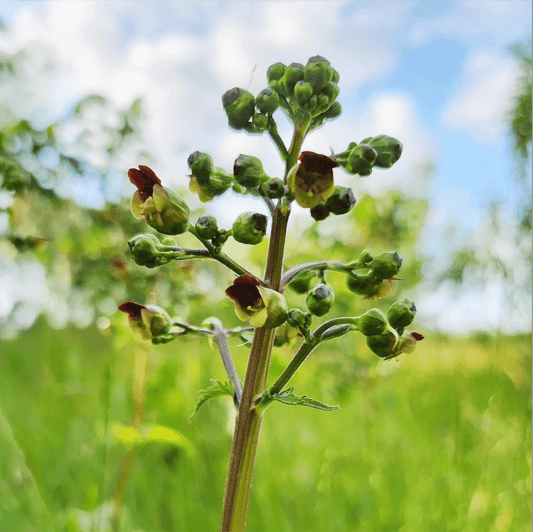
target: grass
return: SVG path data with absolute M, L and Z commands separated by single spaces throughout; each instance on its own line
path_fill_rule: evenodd
M 343 407 L 338 412 L 325 412 L 277 404 L 270 406 L 263 425 L 249 511 L 248 531 L 479 531 L 514 532 L 531 530 L 531 336 L 478 335 L 452 338 L 430 332 L 414 353 L 386 363 L 373 356 L 355 335 L 319 347 L 291 383 L 297 392 Z M 15 340 L 0 342 L 0 407 L 25 455 L 58 530 L 106 530 L 114 486 L 126 448 L 113 442 L 108 429 L 114 421 L 128 426 L 133 406 L 131 381 L 134 351 L 140 347 L 129 336 L 103 337 L 96 329 L 55 331 L 41 322 Z M 188 420 L 199 390 L 207 386 L 210 378 L 224 378 L 219 358 L 203 339 L 185 340 L 152 349 L 144 423 L 168 426 L 192 442 L 192 448 L 161 443 L 146 444 L 139 450 L 126 491 L 122 530 L 170 530 L 202 531 L 218 529 L 234 416 L 231 399 L 214 400 L 203 407 L 191 424 Z M 291 357 L 289 350 L 278 350 L 272 362 L 272 381 Z M 240 375 L 244 375 L 246 349 L 233 348 Z

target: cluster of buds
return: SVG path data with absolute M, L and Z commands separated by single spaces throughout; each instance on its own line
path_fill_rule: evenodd
M 226 174 L 222 168 L 214 168 L 212 158 L 208 154 L 196 151 L 188 157 L 188 165 L 192 172 L 190 177 L 189 188 L 192 192 L 197 193 L 200 200 L 204 203 L 210 201 L 215 197 L 220 196 L 232 187 L 233 181 L 232 177 Z
M 152 268 L 160 266 L 169 262 L 175 258 L 178 249 L 174 240 L 170 237 L 164 238 L 162 243 L 156 236 L 149 234 L 141 234 L 131 239 L 128 243 L 133 258 L 138 265 Z
M 347 149 L 343 152 L 333 156 L 334 160 L 347 172 L 354 175 L 356 174 L 362 177 L 369 176 L 372 172 L 373 167 L 388 169 L 394 165 L 399 159 L 402 153 L 403 147 L 402 143 L 395 138 L 385 135 L 377 135 L 379 136 L 365 138 L 358 145 L 354 142 L 350 143 Z

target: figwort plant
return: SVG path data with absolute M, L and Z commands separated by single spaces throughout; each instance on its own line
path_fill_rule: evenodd
M 149 234 L 134 237 L 129 243 L 135 263 L 152 269 L 175 260 L 213 259 L 230 269 L 237 277 L 224 293 L 234 302 L 236 316 L 247 325 L 234 329 L 224 329 L 219 320 L 213 318 L 198 326 L 173 320 L 164 310 L 156 306 L 125 302 L 118 309 L 128 314 L 130 326 L 154 344 L 170 342 L 185 334 L 198 334 L 212 337 L 218 347 L 230 382 L 217 382 L 202 393 L 197 407 L 212 396 L 231 394 L 238 411 L 223 502 L 222 531 L 244 531 L 254 463 L 262 419 L 268 406 L 274 401 L 326 410 L 338 408 L 304 396 L 297 396 L 287 385 L 303 362 L 320 343 L 357 331 L 363 334 L 371 351 L 381 358 L 390 359 L 412 351 L 423 336 L 407 330 L 415 316 L 415 304 L 407 299 L 395 302 L 385 314 L 376 308 L 356 317 L 339 317 L 325 321 L 312 330 L 313 317 L 325 316 L 334 305 L 335 295 L 324 279 L 327 270 L 346 274 L 348 290 L 365 298 L 381 298 L 391 293 L 402 263 L 400 256 L 395 251 L 385 251 L 375 255 L 366 250 L 350 263 L 323 261 L 307 263 L 284 271 L 284 251 L 289 217 L 294 202 L 308 211 L 317 222 L 331 215 L 344 215 L 352 209 L 356 201 L 351 189 L 335 185 L 333 169 L 339 167 L 351 175 L 369 176 L 374 168 L 390 168 L 401 156 L 403 144 L 390 136 L 380 135 L 353 142 L 342 152 L 326 155 L 301 150 L 305 137 L 328 121 L 341 115 L 341 105 L 337 102 L 339 74 L 324 57 L 310 57 L 306 65 L 277 63 L 269 67 L 267 73 L 268 86 L 256 96 L 241 88 L 229 89 L 221 98 L 231 129 L 252 134 L 268 133 L 284 162 L 284 179 L 267 176 L 258 157 L 242 154 L 236 158 L 232 173 L 216 167 L 208 154 L 197 151 L 189 155 L 190 187 L 204 201 L 210 201 L 230 189 L 239 194 L 261 197 L 269 209 L 270 217 L 254 212 L 241 213 L 229 229 L 221 229 L 213 216 L 203 216 L 192 223 L 189 210 L 183 199 L 167 188 L 150 168 L 142 166 L 128 170 L 129 179 L 137 188 L 131 203 L 132 213 L 163 235 L 179 235 L 189 231 L 203 246 L 198 249 L 181 248 L 168 236 L 161 239 Z M 260 279 L 222 251 L 230 236 L 242 244 L 256 245 L 266 237 L 269 221 L 271 225 L 264 277 Z M 294 357 L 270 388 L 266 387 L 273 345 L 282 345 L 298 336 L 303 339 Z M 232 361 L 227 339 L 231 335 L 244 335 L 247 330 L 253 332 L 243 389 Z M 279 135 L 273 114 L 280 108 L 294 126 L 291 144 L 287 147 Z M 284 294 L 286 287 L 306 296 L 306 309 L 291 308 Z

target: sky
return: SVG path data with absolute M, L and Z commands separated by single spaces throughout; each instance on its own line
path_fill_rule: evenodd
M 426 198 L 430 206 L 421 252 L 438 259 L 450 250 L 444 244 L 449 226 L 456 226 L 456 239 L 469 238 L 483 245 L 487 204 L 495 199 L 513 206 L 520 199 L 505 121 L 518 69 L 507 47 L 531 36 L 531 2 L 526 0 L 392 1 L 199 1 L 195 2 L 117 1 L 20 1 L 0 1 L 0 17 L 9 29 L 0 36 L 0 49 L 11 53 L 26 47 L 36 52 L 35 75 L 42 79 L 21 104 L 37 127 L 61 116 L 82 97 L 93 93 L 102 94 L 123 108 L 140 96 L 145 100 L 147 149 L 157 157 L 157 172 L 170 186 L 185 186 L 188 155 L 197 149 L 212 154 L 216 165 L 229 169 L 240 152 L 260 156 L 268 175 L 281 176 L 280 164 L 274 147 L 265 136 L 251 136 L 229 130 L 220 98 L 225 91 L 238 85 L 256 94 L 266 86 L 264 72 L 274 62 L 304 62 L 316 54 L 326 57 L 340 73 L 342 116 L 308 137 L 303 149 L 325 153 L 344 151 L 349 142 L 384 133 L 400 139 L 405 145 L 401 160 L 390 170 L 375 170 L 369 179 L 354 178 L 337 171 L 336 183 L 373 194 L 397 187 L 408 196 Z M 421 317 L 441 329 L 456 332 L 502 327 L 503 287 L 494 285 L 458 294 L 445 287 L 433 293 L 419 292 L 417 302 Z M 229 225 L 243 208 L 234 204 L 213 202 L 213 208 L 222 225 Z M 72 196 L 92 207 L 105 201 L 97 189 L 81 196 L 73 187 Z M 291 132 L 281 116 L 278 123 L 282 137 L 288 141 Z M 125 175 L 117 181 L 117 195 L 128 186 Z M 57 68 L 51 73 L 44 66 L 48 57 L 53 57 Z M 513 318 L 516 330 L 528 330 L 530 317 L 520 324 Z M 262 212 L 263 205 L 255 202 L 253 208 Z M 442 313 L 444 304 L 455 311 Z

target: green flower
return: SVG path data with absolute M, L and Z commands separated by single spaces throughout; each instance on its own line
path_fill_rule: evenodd
M 352 209 L 356 202 L 356 199 L 351 188 L 346 187 L 336 186 L 334 192 L 326 201 L 326 206 L 330 212 L 336 215 L 342 215 L 348 213 Z
M 337 162 L 325 155 L 318 154 L 306 151 L 301 153 L 299 161 L 290 171 L 288 177 L 288 187 L 296 202 L 303 208 L 312 208 L 328 198 L 335 192 L 335 188 L 333 178 L 333 168 L 338 166 Z
M 214 168 L 212 159 L 210 155 L 197 151 L 196 151 L 188 157 L 188 165 L 197 182 L 203 186 L 208 186 L 210 179 L 214 172 Z
M 416 308 L 415 304 L 405 297 L 404 299 L 397 301 L 392 305 L 389 308 L 387 312 L 387 318 L 391 326 L 398 331 L 399 335 L 403 333 L 405 328 L 411 324 L 414 319 L 416 312 Z
M 232 234 L 234 239 L 238 242 L 245 244 L 254 245 L 259 244 L 265 236 L 268 222 L 268 218 L 263 214 L 251 212 L 246 212 L 241 214 L 233 224 L 233 230 Z
M 200 237 L 206 240 L 210 240 L 216 236 L 218 232 L 218 227 L 216 219 L 212 216 L 209 216 L 201 216 L 197 221 L 195 227 Z
M 122 303 L 119 307 L 120 311 L 128 314 L 128 318 L 131 329 L 140 334 L 143 339 L 147 340 L 164 335 L 170 331 L 172 325 L 172 321 L 168 313 L 158 306 L 152 305 L 143 305 L 130 301 Z
M 324 315 L 330 311 L 334 303 L 335 299 L 334 293 L 327 285 L 320 283 L 309 292 L 306 299 L 306 303 L 307 307 L 311 313 L 319 317 Z
M 222 96 L 222 103 L 228 118 L 228 122 L 231 127 L 238 130 L 243 129 L 249 124 L 255 113 L 255 99 L 251 93 L 241 88 L 236 87 L 229 90 Z
M 225 294 L 234 302 L 235 308 L 235 312 L 238 318 L 256 328 L 274 328 L 283 324 L 287 318 L 287 302 L 284 296 L 280 293 L 262 286 L 258 280 L 248 275 L 242 275 L 235 280 L 233 285 L 226 289 Z
M 384 332 L 387 327 L 387 320 L 383 313 L 378 309 L 374 308 L 369 310 L 357 319 L 357 325 L 358 329 L 364 336 L 371 336 L 378 335 Z
M 241 154 L 235 161 L 233 171 L 236 181 L 241 185 L 245 187 L 257 187 L 268 181 L 270 178 L 265 172 L 259 158 L 252 156 Z
M 168 188 L 162 186 L 160 180 L 149 167 L 140 165 L 138 169 L 133 168 L 128 170 L 128 176 L 130 180 L 138 189 L 131 200 L 131 211 L 136 219 L 142 220 L 162 234 L 173 235 L 181 234 L 187 231 L 189 223 L 189 208 L 182 198 Z

